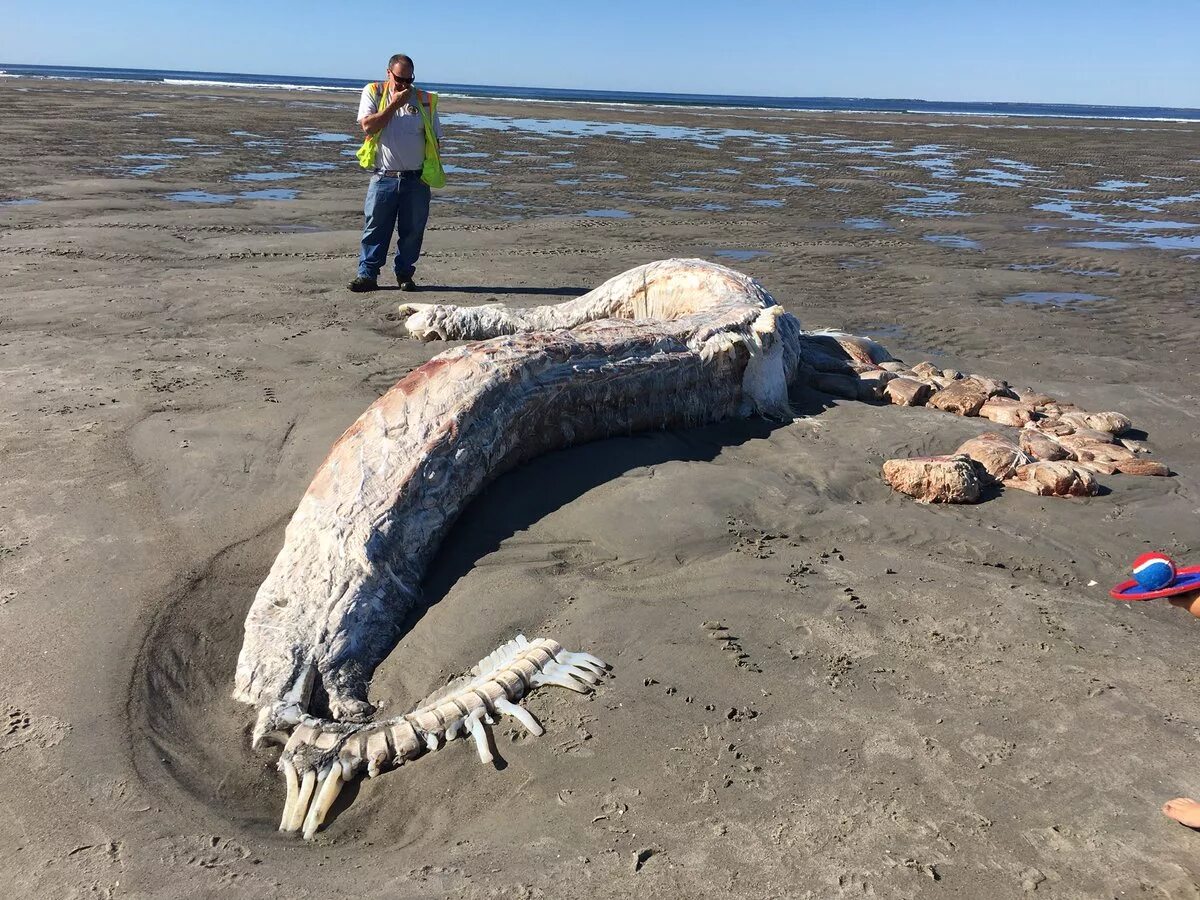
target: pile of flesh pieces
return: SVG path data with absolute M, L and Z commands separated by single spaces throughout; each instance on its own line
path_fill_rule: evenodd
M 1133 427 L 1129 418 L 1119 412 L 1091 412 L 1031 389 L 1014 389 L 1002 380 L 938 367 L 927 361 L 910 367 L 892 357 L 875 342 L 846 334 L 805 335 L 806 361 L 817 371 L 812 382 L 817 389 L 848 399 L 905 406 L 925 406 L 967 417 L 979 417 L 1019 431 L 987 432 L 965 442 L 950 455 L 893 459 L 883 463 L 882 477 L 894 489 L 925 502 L 976 503 L 990 485 L 997 484 L 1044 496 L 1093 496 L 1099 491 L 1098 475 L 1170 476 L 1168 467 L 1144 456 L 1148 449 L 1140 442 L 1124 437 Z

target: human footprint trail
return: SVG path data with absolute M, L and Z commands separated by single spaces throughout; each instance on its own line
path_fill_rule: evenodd
M 407 328 L 415 337 L 474 338 L 478 341 L 442 352 L 385 393 L 340 437 L 304 495 L 287 529 L 283 546 L 248 612 L 233 697 L 258 708 L 254 739 L 287 738 L 279 763 L 288 790 L 281 829 L 313 837 L 346 780 L 402 763 L 468 733 L 488 758 L 486 724 L 509 714 L 537 734 L 541 727 L 517 702 L 546 683 L 587 692 L 604 676 L 605 665 L 591 655 L 565 651 L 555 641 L 515 639 L 484 658 L 474 670 L 401 717 L 376 723 L 366 690 L 375 668 L 394 647 L 406 616 L 418 602 L 420 582 L 441 540 L 468 502 L 495 476 L 545 452 L 606 437 L 656 428 L 685 428 L 739 415 L 788 416 L 787 386 L 801 363 L 801 328 L 755 280 L 724 267 L 698 260 L 668 260 L 638 267 L 567 303 L 530 311 L 462 310 L 452 307 L 410 307 Z

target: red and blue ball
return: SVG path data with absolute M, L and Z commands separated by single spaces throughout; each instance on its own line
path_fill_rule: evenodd
M 1132 574 L 1135 581 L 1140 589 L 1144 592 L 1156 591 L 1166 588 L 1175 580 L 1177 572 L 1176 567 L 1172 560 L 1161 552 L 1148 552 L 1134 559 Z

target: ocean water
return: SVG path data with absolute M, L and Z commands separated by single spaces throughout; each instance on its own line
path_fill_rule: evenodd
M 446 95 L 483 98 L 647 105 L 661 105 L 857 112 L 889 112 L 973 115 L 1200 121 L 1200 110 L 1185 108 L 1116 106 L 1022 102 L 930 101 L 915 99 L 750 96 L 612 91 L 420 82 L 422 86 Z M 0 63 L 0 76 L 167 83 L 203 86 L 284 87 L 309 91 L 358 92 L 369 78 L 326 78 L 302 76 L 13 64 Z

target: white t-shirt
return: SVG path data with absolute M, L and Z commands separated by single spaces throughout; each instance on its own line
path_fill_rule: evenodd
M 408 105 L 400 107 L 386 124 L 380 135 L 379 151 L 376 156 L 375 167 L 387 170 L 418 170 L 422 168 L 424 157 L 424 128 L 422 115 L 415 105 L 418 101 L 415 91 Z M 371 91 L 372 86 L 368 84 L 361 93 L 357 117 L 359 124 L 367 116 L 376 113 L 381 106 L 386 105 L 386 98 L 373 97 Z M 435 113 L 433 123 L 435 134 L 440 139 L 440 119 Z

